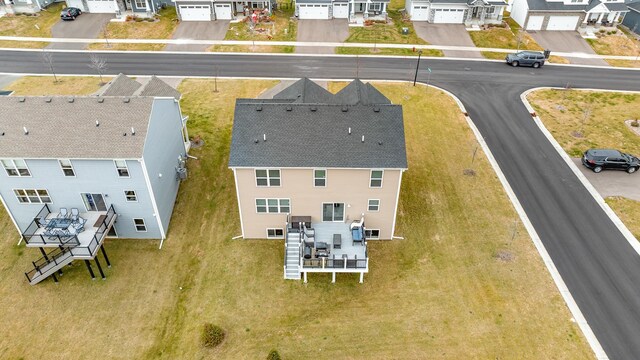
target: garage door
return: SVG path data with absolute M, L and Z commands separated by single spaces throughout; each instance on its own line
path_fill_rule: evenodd
M 411 20 L 414 21 L 424 21 L 428 20 L 428 13 L 429 6 L 427 5 L 414 5 L 412 9 L 411 16 Z
M 571 31 L 575 30 L 580 17 L 578 16 L 550 16 L 548 24 L 546 30 L 553 30 L 560 31 L 562 30 L 567 31 Z
M 86 11 L 86 10 L 82 1 L 83 0 L 68 0 L 66 1 L 67 7 L 74 7 L 79 9 L 82 11 Z
M 464 9 L 435 9 L 434 19 L 433 22 L 436 23 L 463 23 L 464 17 Z
M 223 20 L 228 20 L 232 19 L 232 17 L 231 4 L 215 4 L 215 11 L 216 19 Z
M 299 19 L 329 19 L 329 5 L 311 4 L 299 4 Z
M 544 19 L 544 16 L 530 16 L 527 25 L 526 30 L 541 30 Z
M 211 21 L 211 9 L 210 5 L 181 5 L 179 7 L 182 21 Z
M 348 18 L 348 3 L 334 3 L 333 6 L 333 17 L 336 18 Z
M 115 13 L 117 6 L 114 0 L 87 0 L 88 12 L 93 13 Z

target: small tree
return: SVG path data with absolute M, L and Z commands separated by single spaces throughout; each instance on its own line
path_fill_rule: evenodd
M 106 69 L 107 69 L 106 60 L 103 58 L 94 53 L 90 53 L 92 54 L 89 54 L 90 59 L 90 63 L 88 66 L 92 69 L 96 70 L 100 78 L 100 84 L 103 85 L 104 83 L 103 79 L 103 75 Z
M 54 65 L 53 54 L 50 52 L 48 52 L 43 49 L 43 52 L 41 56 L 42 61 L 46 68 L 47 66 L 54 77 L 54 82 L 58 82 L 57 76 L 54 69 Z
M 109 38 L 110 34 L 108 27 L 108 23 L 106 24 L 104 24 L 101 29 L 101 32 L 106 42 L 106 46 L 107 48 L 111 48 L 111 46 L 109 42 Z
M 277 350 L 274 349 L 270 351 L 267 357 L 267 360 L 281 360 L 281 356 L 279 354 Z
M 205 323 L 203 328 L 202 337 L 202 343 L 204 347 L 210 348 L 214 348 L 221 344 L 225 337 L 225 333 L 223 329 L 216 325 L 209 323 Z
M 521 45 L 524 40 L 524 32 L 521 30 L 517 30 L 515 37 L 517 44 L 517 50 L 519 51 Z

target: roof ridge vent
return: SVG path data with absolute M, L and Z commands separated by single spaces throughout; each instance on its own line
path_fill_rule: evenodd
M 292 106 L 287 106 L 286 109 L 286 111 L 292 111 Z
M 18 101 L 22 103 L 23 103 L 27 100 L 26 99 L 25 97 L 22 97 L 18 98 Z
M 313 112 L 317 111 L 317 106 L 313 105 L 310 107 L 311 112 L 312 111 Z
M 380 112 L 380 107 L 378 106 L 374 106 L 373 109 L 373 111 L 377 113 L 378 112 Z
M 95 122 L 96 125 L 94 126 L 99 127 L 100 125 L 100 123 L 97 119 Z
M 136 134 L 135 129 L 134 127 L 131 127 L 131 135 L 134 136 Z
M 28 135 L 29 134 L 29 130 L 27 129 L 28 128 L 23 126 L 23 129 L 24 135 Z
M 124 103 L 130 103 L 130 99 L 131 100 L 129 97 L 125 97 L 123 100 Z
M 74 103 L 75 99 L 76 98 L 71 97 L 66 100 L 70 103 Z
M 348 111 L 348 107 L 346 106 L 342 106 L 341 110 L 342 112 L 346 112 Z
M 97 100 L 98 103 L 104 103 L 104 99 L 105 100 L 103 97 L 99 97 Z
M 365 137 L 366 136 L 362 135 L 361 142 L 364 143 L 365 139 Z
M 348 130 L 348 134 L 351 135 L 352 131 L 351 127 L 349 127 Z
M 46 99 L 45 97 L 45 101 L 46 103 L 50 103 L 52 102 L 52 98 L 51 97 L 47 97 Z
M 256 111 L 262 111 L 263 109 L 262 105 L 258 105 L 256 108 Z

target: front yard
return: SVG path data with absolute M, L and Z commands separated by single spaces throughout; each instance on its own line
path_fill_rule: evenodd
M 406 239 L 370 243 L 370 269 L 364 284 L 357 284 L 357 276 L 339 275 L 336 284 L 330 284 L 330 275 L 310 275 L 308 284 L 283 280 L 283 241 L 230 240 L 240 232 L 233 176 L 227 167 L 234 103 L 236 97 L 254 97 L 277 83 L 273 80 L 219 81 L 217 93 L 212 80 L 186 80 L 179 86 L 183 94 L 182 109 L 189 118 L 190 135 L 201 135 L 206 145 L 191 152 L 199 160 L 189 160 L 189 179 L 182 184 L 164 248 L 158 251 L 158 241 L 110 240 L 105 245 L 114 266 L 107 271 L 107 281 L 91 281 L 82 262 L 67 268 L 59 285 L 49 280 L 31 288 L 22 274 L 38 252 L 16 245 L 18 236 L 5 212 L 0 213 L 1 301 L 0 321 L 9 331 L 0 338 L 0 358 L 38 358 L 44 353 L 70 357 L 90 358 L 99 357 L 148 359 L 245 358 L 262 360 L 273 347 L 286 359 L 347 358 L 351 359 L 392 358 L 532 358 L 593 358 L 592 354 L 547 271 L 481 150 L 471 162 L 478 144 L 452 99 L 437 90 L 383 82 L 376 85 L 395 103 L 404 103 L 409 169 L 403 178 L 397 233 Z M 206 350 L 199 343 L 204 322 L 211 322 L 224 328 L 228 337 L 218 349 Z M 335 91 L 344 84 L 330 83 L 330 90 Z
M 249 20 L 230 24 L 230 25 L 224 40 L 255 41 L 296 41 L 297 31 L 297 20 L 293 19 L 294 13 L 294 7 L 288 3 L 279 3 L 277 9 L 272 14 L 271 21 L 267 22 L 262 21 L 255 25 L 252 30 Z M 277 52 L 292 53 L 295 49 L 290 46 L 262 46 L 258 47 L 248 46 L 223 45 L 223 46 L 214 45 L 207 50 L 210 51 L 219 51 L 223 52 L 227 51 L 246 52 Z
M 169 6 L 167 8 L 160 10 L 156 21 L 151 22 L 141 19 L 136 21 L 118 22 L 110 22 L 107 26 L 106 34 L 102 31 L 99 38 L 128 39 L 170 39 L 178 24 L 175 7 Z M 146 50 L 159 51 L 165 48 L 166 44 L 112 44 L 94 43 L 89 45 L 89 49 L 110 50 Z
M 547 128 L 562 147 L 572 157 L 580 157 L 585 150 L 592 148 L 610 148 L 640 156 L 640 136 L 636 134 L 625 124 L 625 120 L 636 119 L 640 118 L 640 94 L 604 93 L 573 90 L 542 90 L 530 94 L 528 98 Z M 621 197 L 608 197 L 606 201 L 637 238 L 640 238 L 640 202 Z
M 38 37 L 51 37 L 51 27 L 60 20 L 60 12 L 65 5 L 62 3 L 55 3 L 35 15 L 7 15 L 0 18 L 0 36 Z M 28 42 L 6 41 L 0 41 L 0 47 L 27 48 L 43 48 L 48 44 L 43 42 Z
M 478 31 L 470 31 L 469 34 L 474 43 L 477 47 L 492 48 L 514 49 L 527 50 L 536 50 L 540 51 L 544 49 L 536 43 L 530 35 L 520 29 L 514 21 L 507 21 L 510 26 L 502 27 L 494 26 L 484 30 Z M 506 53 L 486 52 L 481 52 L 484 58 L 504 60 Z
M 626 35 L 623 31 L 619 30 L 607 32 L 603 30 L 600 32 L 596 33 L 598 39 L 586 39 L 597 54 L 604 55 L 616 55 L 635 56 L 640 59 L 640 41 Z M 606 61 L 612 66 L 640 68 L 640 60 L 623 60 L 607 59 Z

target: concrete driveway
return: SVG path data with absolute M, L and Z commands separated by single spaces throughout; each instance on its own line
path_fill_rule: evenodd
M 302 20 L 298 21 L 297 37 L 297 41 L 302 42 L 343 42 L 349 37 L 349 29 L 347 19 L 334 19 L 332 20 Z M 322 47 L 296 47 L 295 51 L 296 53 L 319 54 L 334 54 L 334 48 Z
M 414 22 L 413 24 L 417 35 L 424 40 L 433 45 L 467 46 L 476 47 L 465 28 L 463 24 L 435 24 L 424 22 Z M 448 57 L 475 58 L 483 58 L 479 51 L 455 51 L 445 50 L 444 54 Z
M 230 21 L 226 20 L 218 20 L 214 21 L 192 21 L 180 22 L 171 38 L 175 39 L 204 40 L 223 40 L 225 37 L 228 30 Z M 204 51 L 212 45 L 183 45 L 169 44 L 165 47 L 165 51 Z
M 640 187 L 637 185 L 640 180 L 639 174 L 631 174 L 621 171 L 603 171 L 597 174 L 591 170 L 582 165 L 580 158 L 572 158 L 572 160 L 598 192 L 603 198 L 614 196 L 619 196 L 638 201 L 640 201 Z
M 591 46 L 580 36 L 578 32 L 572 31 L 529 31 L 529 33 L 537 43 L 543 47 L 543 48 L 551 50 L 553 55 L 553 51 L 570 52 L 578 52 L 591 54 L 595 54 L 595 53 Z M 592 65 L 608 66 L 607 62 L 601 59 L 566 58 L 573 64 Z
M 72 21 L 59 21 L 51 28 L 52 37 L 57 38 L 98 38 L 102 28 L 112 19 L 114 18 L 114 14 L 94 14 L 84 13 Z M 46 47 L 52 49 L 62 49 L 81 50 L 86 48 L 87 44 L 85 43 L 51 43 Z

